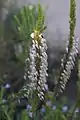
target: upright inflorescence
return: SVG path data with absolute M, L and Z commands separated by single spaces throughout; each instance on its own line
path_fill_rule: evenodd
M 46 52 L 47 48 L 46 41 L 43 37 L 42 35 L 37 35 L 39 36 L 35 37 L 35 33 L 32 33 L 31 36 L 33 38 L 32 40 L 32 44 L 30 50 L 30 69 L 28 73 L 29 73 L 29 76 L 28 77 L 31 82 L 30 81 L 29 87 L 30 89 L 28 90 L 33 91 L 37 91 L 38 98 L 39 97 L 42 101 L 44 98 L 44 94 L 47 89 L 46 80 L 47 74 L 48 76 L 47 71 L 48 64 L 47 61 L 47 54 Z
M 36 87 L 37 75 L 38 74 L 36 70 L 36 56 L 37 54 L 36 49 L 36 45 L 37 45 L 36 41 L 32 40 L 32 45 L 30 49 L 30 57 L 29 55 L 30 59 L 30 70 L 28 71 L 29 75 L 28 77 L 31 82 L 29 86 L 32 91 L 33 87 L 35 91 Z
M 78 46 L 79 41 L 78 37 L 77 39 L 74 39 L 75 28 L 76 24 L 76 4 L 75 0 L 70 0 L 70 16 L 69 21 L 70 25 L 69 23 L 70 27 L 68 28 L 70 28 L 70 32 L 69 39 L 66 49 L 66 52 L 61 62 L 61 66 L 60 75 L 57 86 L 56 85 L 56 89 L 55 92 L 56 90 L 55 95 L 58 96 L 60 92 L 61 94 L 65 88 L 67 83 L 70 78 L 72 69 L 73 69 L 75 62 L 78 52 L 79 44 Z
M 62 70 L 59 81 L 58 85 L 59 83 L 57 90 L 58 88 L 57 94 L 58 96 L 58 94 L 63 92 L 65 88 L 67 83 L 70 78 L 72 70 L 73 69 L 75 65 L 75 61 L 78 55 L 79 49 L 79 42 L 80 42 L 79 38 L 75 38 L 77 39 L 74 39 L 72 48 L 69 54 L 68 55 L 65 66 L 64 67 L 63 72 Z M 61 63 L 62 65 L 64 64 L 62 63 Z M 67 52 L 67 51 L 66 50 L 66 52 Z M 63 61 L 64 61 L 64 60 L 63 59 Z
M 25 66 L 24 77 L 23 75 L 25 82 L 24 80 L 24 84 L 22 88 L 21 90 L 20 88 L 19 95 L 21 98 L 25 98 L 23 97 L 28 98 L 29 94 L 29 89 L 28 91 L 29 87 L 28 85 L 27 85 L 29 81 L 28 80 L 28 74 L 29 64 L 29 60 L 30 62 L 29 58 L 26 58 L 25 61 Z

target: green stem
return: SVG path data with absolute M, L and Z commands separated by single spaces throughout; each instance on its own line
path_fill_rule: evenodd
M 11 119 L 6 110 L 4 110 L 4 114 L 5 114 L 8 120 L 12 120 Z
M 76 23 L 76 4 L 75 0 L 70 0 L 70 21 L 69 19 L 70 27 L 70 33 L 69 44 L 68 49 L 69 47 L 69 53 L 70 51 L 70 50 L 72 47 L 73 46 L 74 34 Z

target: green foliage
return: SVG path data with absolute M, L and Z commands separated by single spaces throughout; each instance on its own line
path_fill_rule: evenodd
M 10 115 L 10 113 L 8 113 L 8 105 L 3 105 L 5 104 L 1 105 L 0 110 L 0 114 L 1 112 L 0 116 L 0 120 L 11 120 Z M 2 103 L 3 99 L 3 97 L 5 89 L 2 87 L 0 91 L 0 105 Z M 11 107 L 11 109 L 12 109 L 12 108 Z
M 35 6 L 32 5 L 30 6 L 26 6 L 22 8 L 18 14 L 14 16 L 14 22 L 17 24 L 14 24 L 18 26 L 17 27 L 18 33 L 17 31 L 18 36 L 17 41 L 19 39 L 20 40 L 24 40 L 28 42 L 30 39 L 30 35 L 32 32 L 34 28 L 36 20 L 36 6 L 34 5 Z
M 4 35 L 4 26 L 3 22 L 0 22 L 0 42 L 3 41 Z
M 46 112 L 44 118 L 44 120 L 50 120 L 48 119 L 53 120 L 53 119 L 56 120 L 67 120 L 67 119 L 64 114 L 63 114 L 59 108 L 55 110 L 53 110 L 49 107 L 47 107 Z
M 16 40 L 15 43 L 17 41 L 21 43 L 22 47 L 22 52 L 19 54 L 18 55 L 19 58 L 24 62 L 26 56 L 28 52 L 27 53 L 28 47 L 29 43 L 30 45 L 30 39 L 31 41 L 30 35 L 32 32 L 34 28 L 36 20 L 36 6 L 34 5 L 35 6 L 30 5 L 32 6 L 26 6 L 22 8 L 18 14 L 14 16 L 13 24 L 16 26 L 13 28 L 14 32 L 14 36 Z
M 42 8 L 40 4 L 38 4 L 38 13 L 36 14 L 38 14 L 36 23 L 36 27 L 35 30 L 39 32 L 39 34 L 43 32 L 45 30 L 46 26 L 44 24 L 44 16 Z
M 29 120 L 29 117 L 26 110 L 23 110 L 21 116 L 21 120 Z
M 40 32 L 44 31 L 45 28 L 44 23 L 44 13 L 43 9 L 39 3 L 37 8 L 35 5 L 28 5 L 23 7 L 17 14 L 13 16 L 13 19 L 11 25 L 12 23 L 11 27 L 12 26 L 11 30 L 13 35 L 14 40 L 16 40 L 15 43 L 20 43 L 22 48 L 22 53 L 21 51 L 18 55 L 17 53 L 17 58 L 18 56 L 21 60 L 22 61 L 24 62 L 25 58 L 25 56 L 26 58 L 28 53 L 29 47 L 31 40 L 30 34 L 36 30 L 38 30 Z M 17 46 L 18 48 L 18 44 L 16 44 Z

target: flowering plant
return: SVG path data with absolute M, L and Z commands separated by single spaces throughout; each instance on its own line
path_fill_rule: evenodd
M 0 97 L 0 103 L 1 107 L 0 108 L 0 112 L 2 113 L 1 120 L 12 120 L 16 119 L 27 120 L 31 119 L 38 120 L 54 120 L 52 119 L 59 120 L 75 120 L 79 118 L 79 115 L 76 114 L 79 113 L 79 105 L 80 99 L 79 95 L 80 91 L 80 69 L 79 50 L 79 38 L 75 38 L 74 32 L 75 28 L 76 20 L 75 10 L 76 7 L 75 0 L 70 0 L 70 34 L 68 43 L 66 49 L 66 53 L 64 54 L 64 58 L 62 59 L 60 73 L 59 79 L 56 86 L 55 85 L 54 91 L 50 93 L 47 83 L 48 71 L 48 65 L 47 58 L 48 60 L 47 50 L 47 43 L 45 38 L 44 38 L 42 33 L 43 33 L 45 29 L 44 18 L 43 12 L 40 3 L 38 6 L 37 19 L 34 25 L 29 32 L 29 36 L 27 38 L 26 36 L 23 38 L 31 40 L 30 41 L 28 54 L 27 55 L 26 50 L 28 46 L 25 47 L 25 57 L 24 62 L 25 66 L 24 75 L 24 79 L 25 81 L 23 86 L 18 93 L 14 94 L 15 93 L 10 94 L 7 98 L 4 97 L 6 89 L 10 89 L 10 84 L 7 84 L 3 86 L 1 86 Z M 57 103 L 56 99 L 60 97 L 60 96 L 64 91 L 70 79 L 71 74 L 73 69 L 76 65 L 77 62 L 78 74 L 78 86 L 77 84 L 78 89 L 77 100 L 74 106 L 73 105 L 71 110 L 68 105 L 61 103 Z M 23 37 L 25 32 L 22 25 L 20 24 L 16 16 L 15 17 L 15 18 L 18 23 L 18 33 L 19 37 Z M 27 112 L 19 110 L 20 104 L 24 102 L 26 101 L 25 105 L 27 110 L 26 109 Z M 21 13 L 23 13 L 20 15 L 24 15 L 24 14 L 23 10 Z M 27 10 L 31 9 L 34 10 L 31 7 Z M 17 117 L 15 117 L 16 115 L 16 110 L 17 112 Z M 26 22 L 24 18 L 24 23 Z M 24 44 L 25 46 L 25 41 Z M 28 79 L 28 84 L 27 82 Z M 27 102 L 28 100 L 28 104 Z

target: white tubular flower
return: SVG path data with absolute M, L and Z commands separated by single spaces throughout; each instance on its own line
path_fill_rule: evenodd
M 36 89 L 36 82 L 35 81 L 37 81 L 37 71 L 36 71 L 36 62 L 35 62 L 35 58 L 36 58 L 36 43 L 35 43 L 35 40 L 32 40 L 32 45 L 30 49 L 29 58 L 25 60 L 26 67 L 25 67 L 24 79 L 27 80 L 26 78 L 29 78 L 30 81 L 29 82 L 30 84 L 27 83 L 27 84 L 24 85 L 23 88 L 20 90 L 20 92 L 23 92 L 24 91 L 24 95 L 23 95 L 24 97 L 28 97 L 30 93 L 30 91 L 32 91 L 32 89 Z M 27 64 L 29 63 L 29 70 L 27 69 L 28 65 Z M 33 35 L 33 34 L 32 34 Z M 32 37 L 33 37 L 33 36 Z M 26 82 L 27 82 L 27 81 Z
M 67 41 L 66 44 L 66 53 L 68 53 L 68 49 L 69 41 Z
M 29 85 L 29 86 L 31 90 L 34 89 L 35 91 L 36 87 L 37 76 L 36 65 L 36 54 L 37 56 L 36 49 L 36 45 L 35 40 L 32 40 L 32 45 L 30 49 L 30 67 L 29 76 L 28 77 L 31 82 Z
M 39 74 L 40 72 L 39 77 L 38 84 L 40 87 L 41 91 L 40 93 L 38 89 L 38 94 L 41 94 L 39 95 L 41 100 L 42 99 L 44 98 L 44 92 L 42 91 L 46 91 L 46 78 L 48 74 L 47 73 L 48 66 L 47 59 L 47 53 L 46 52 L 47 48 L 46 41 L 43 37 L 40 42 L 41 42 L 41 45 L 39 46 L 40 52 L 40 67 Z
M 46 40 L 42 37 L 42 33 L 40 36 L 39 34 L 39 40 L 37 37 L 37 40 L 35 39 L 36 37 L 35 33 L 33 33 L 31 34 L 32 40 L 32 44 L 30 48 L 29 58 L 25 60 L 25 65 L 26 63 L 24 78 L 26 81 L 27 79 L 28 78 L 30 82 L 24 85 L 22 89 L 21 88 L 20 93 L 21 93 L 25 94 L 21 97 L 27 97 L 28 99 L 29 95 L 32 95 L 33 91 L 37 91 L 37 94 L 40 99 L 40 100 L 44 100 L 44 95 L 47 90 L 48 92 L 48 87 L 46 83 L 46 77 L 48 76 L 47 71 L 48 64 L 47 61 L 47 55 L 46 51 L 47 49 Z M 27 63 L 29 63 L 29 71 L 27 68 Z
M 79 51 L 79 39 L 77 38 L 78 39 L 74 39 L 73 46 L 69 54 L 67 62 L 64 69 L 63 68 L 63 72 L 61 74 L 59 83 L 60 85 L 60 90 L 58 90 L 62 93 L 65 88 L 67 83 L 69 79 L 73 68 L 75 64 L 75 61 Z
M 47 60 L 47 56 L 46 52 L 47 48 L 46 41 L 42 36 L 43 35 L 39 35 L 39 40 L 34 40 L 34 34 L 31 34 L 32 39 L 33 37 L 32 44 L 30 51 L 30 69 L 29 76 L 28 76 L 31 82 L 29 85 L 31 91 L 33 90 L 37 90 L 38 93 L 37 94 L 41 101 L 42 100 L 44 99 L 44 92 L 48 90 L 48 88 L 46 84 L 47 70 L 48 65 Z
M 24 96 L 27 97 L 31 94 L 34 92 L 32 91 L 37 91 L 37 94 L 40 99 L 40 100 L 44 100 L 44 95 L 47 90 L 48 92 L 48 87 L 46 83 L 46 77 L 48 76 L 47 71 L 48 64 L 47 61 L 47 55 L 46 51 L 47 49 L 46 40 L 42 37 L 42 33 L 40 36 L 39 34 L 39 39 L 35 40 L 36 37 L 34 36 L 36 36 L 35 33 L 33 33 L 31 34 L 32 40 L 32 44 L 30 48 L 29 58 L 26 60 L 25 61 L 26 65 L 28 60 L 29 62 L 29 66 L 28 77 L 30 82 L 27 85 L 25 84 L 20 92 L 24 92 Z M 25 67 L 25 72 L 24 77 L 25 81 L 27 77 L 27 72 Z
M 34 33 L 32 33 L 31 36 L 32 39 L 34 39 Z

